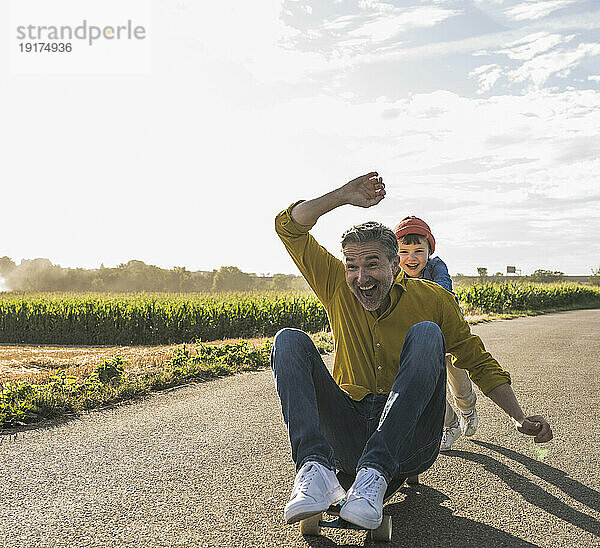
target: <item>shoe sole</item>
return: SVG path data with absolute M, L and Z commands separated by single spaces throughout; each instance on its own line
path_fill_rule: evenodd
M 322 508 L 320 509 L 315 509 L 314 505 L 302 508 L 302 505 L 299 509 L 299 512 L 289 517 L 284 514 L 285 519 L 287 524 L 292 524 L 303 520 L 323 512 L 327 510 L 330 506 L 334 505 L 345 497 L 345 492 L 341 487 L 336 490 L 331 498 L 331 502 Z
M 383 514 L 380 520 L 376 521 L 372 520 L 371 521 L 363 519 L 362 516 L 355 515 L 350 512 L 344 512 L 344 508 L 343 506 L 340 512 L 340 518 L 353 524 L 371 530 L 377 529 L 381 525 L 383 518 Z
M 312 511 L 305 511 L 290 517 L 291 518 L 286 518 L 286 523 L 289 524 L 293 524 L 303 520 L 322 513 L 325 509 L 324 510 Z

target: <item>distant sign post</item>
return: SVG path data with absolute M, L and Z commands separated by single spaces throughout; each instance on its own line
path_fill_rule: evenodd
M 509 274 L 521 275 L 521 269 L 518 269 L 514 266 L 507 266 L 506 269 L 506 273 Z

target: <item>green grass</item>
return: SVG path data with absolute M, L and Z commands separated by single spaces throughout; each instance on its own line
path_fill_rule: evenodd
M 125 362 L 118 357 L 100 364 L 92 373 L 81 379 L 68 376 L 61 369 L 44 384 L 31 384 L 24 382 L 0 387 L 0 425 L 5 428 L 12 428 L 112 404 L 142 396 L 156 390 L 160 390 L 192 381 L 201 381 L 223 376 L 263 368 L 269 364 L 270 341 L 260 346 L 253 346 L 244 341 L 218 346 L 199 344 L 192 347 L 183 346 L 178 348 L 166 366 L 157 370 L 135 373 L 127 371 Z
M 119 357 L 104 361 L 90 374 L 82 378 L 66 375 L 65 370 L 59 370 L 41 385 L 24 382 L 0 386 L 0 428 L 10 429 L 110 405 L 144 396 L 153 392 L 192 382 L 198 382 L 248 371 L 261 370 L 269 365 L 272 341 L 268 340 L 260 344 L 252 344 L 247 341 L 241 341 L 231 344 L 211 345 L 200 343 L 176 348 L 174 354 L 165 366 L 142 372 L 129 370 L 125 361 Z M 318 333 L 311 336 L 322 355 L 333 350 L 331 335 L 327 333 Z

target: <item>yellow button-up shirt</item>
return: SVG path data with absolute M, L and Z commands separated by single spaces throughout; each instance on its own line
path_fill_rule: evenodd
M 298 224 L 290 215 L 297 201 L 275 218 L 276 231 L 296 265 L 326 309 L 333 334 L 335 353 L 333 376 L 337 384 L 355 400 L 360 400 L 367 394 L 389 394 L 398 371 L 400 354 L 408 331 L 415 324 L 424 321 L 435 322 L 440 328 L 446 341 L 446 351 L 455 357 L 454 366 L 468 370 L 471 379 L 486 394 L 499 385 L 510 382 L 510 376 L 486 350 L 480 338 L 472 333 L 452 294 L 434 282 L 409 278 L 402 271 L 393 283 L 390 292 L 390 306 L 377 318 L 363 307 L 352 293 L 346 282 L 344 264 L 318 244 L 309 232 L 312 227 Z

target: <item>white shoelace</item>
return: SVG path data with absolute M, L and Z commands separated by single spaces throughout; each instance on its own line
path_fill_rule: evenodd
M 328 492 L 334 492 L 339 485 L 333 472 L 329 473 L 328 469 L 318 463 L 314 462 L 309 464 L 303 469 L 301 474 L 295 479 L 295 490 L 300 492 L 306 494 L 310 486 L 316 475 L 320 475 Z
M 375 506 L 378 497 L 381 491 L 386 489 L 387 487 L 385 479 L 380 475 L 376 474 L 373 470 L 368 470 L 359 476 L 354 485 L 352 494 L 356 497 L 358 493 L 361 497 L 365 499 L 373 506 Z
M 299 492 L 306 493 L 309 488 L 311 483 L 318 471 L 317 467 L 314 465 L 310 465 L 304 469 L 302 473 L 296 479 L 295 483 L 294 490 Z

